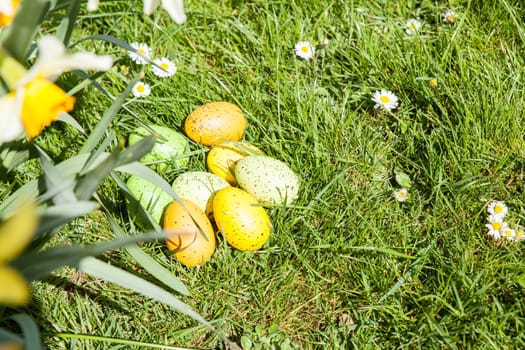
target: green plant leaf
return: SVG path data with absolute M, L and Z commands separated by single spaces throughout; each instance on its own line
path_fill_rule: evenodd
M 141 77 L 137 74 L 129 83 L 125 90 L 118 96 L 112 104 L 105 112 L 100 121 L 99 121 L 82 147 L 79 153 L 88 153 L 92 151 L 103 137 L 117 113 L 119 111 L 134 85 Z
M 73 191 L 73 179 L 64 177 L 61 172 L 56 169 L 56 167 L 51 164 L 51 160 L 49 156 L 40 148 L 37 145 L 36 147 L 40 155 L 40 160 L 43 170 L 43 176 L 45 184 L 47 189 L 52 189 L 58 187 L 62 188 L 53 198 L 53 202 L 56 204 L 60 204 L 73 203 L 77 201 L 77 199 Z
M 39 329 L 35 320 L 27 314 L 23 313 L 20 313 L 10 316 L 10 318 L 17 322 L 21 329 L 24 337 L 24 344 L 26 349 L 30 349 L 39 350 L 43 349 L 42 344 L 40 338 L 40 333 Z
M 68 8 L 66 16 L 64 16 L 60 24 L 57 29 L 57 36 L 64 44 L 67 47 L 76 24 L 76 20 L 79 14 L 81 1 L 79 0 L 73 0 L 69 2 L 67 9 Z
M 107 251 L 114 250 L 130 244 L 165 238 L 167 233 L 161 232 L 149 232 L 144 234 L 116 239 L 95 245 L 83 246 L 76 245 L 74 246 L 64 246 L 52 248 L 36 252 L 30 249 L 9 263 L 15 268 L 23 274 L 26 279 L 31 280 L 41 279 L 54 270 L 60 267 L 68 265 L 71 266 L 76 266 L 80 260 L 88 256 L 97 256 L 102 254 Z
M 115 169 L 120 166 L 125 165 L 128 163 L 137 161 L 150 151 L 153 147 L 155 143 L 155 137 L 149 136 L 144 138 L 135 144 L 122 151 L 117 150 L 111 153 L 109 157 L 108 157 L 96 167 L 90 171 L 82 175 L 75 187 L 75 192 L 78 198 L 82 200 L 87 200 L 93 195 L 101 182 Z
M 147 271 L 160 281 L 179 293 L 189 296 L 190 294 L 185 285 L 168 270 L 163 267 L 150 256 L 143 251 L 136 245 L 130 245 L 125 247 L 126 251 Z M 109 216 L 108 219 L 114 233 L 117 238 L 122 238 L 126 236 L 123 229 Z
M 81 271 L 93 276 L 129 289 L 163 303 L 172 307 L 178 311 L 192 318 L 212 330 L 216 330 L 213 326 L 195 311 L 172 294 L 161 288 L 149 282 L 130 273 L 92 257 L 86 257 L 79 262 L 77 267 Z
M 61 112 L 63 113 L 60 113 L 58 120 L 66 123 L 72 126 L 77 130 L 84 135 L 86 135 L 86 133 L 82 126 L 69 114 L 65 112 Z
M 46 13 L 49 8 L 49 2 L 46 0 L 33 0 L 29 1 L 21 1 L 20 6 L 14 19 L 8 28 L 8 32 L 1 46 L 12 55 L 11 56 L 21 62 L 25 62 L 27 52 L 32 44 L 34 36 L 37 32 L 40 24 Z

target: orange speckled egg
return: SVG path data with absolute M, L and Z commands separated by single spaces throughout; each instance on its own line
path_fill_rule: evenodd
M 238 141 L 243 137 L 247 123 L 246 119 L 240 108 L 234 104 L 227 102 L 220 101 L 205 104 L 192 111 L 186 118 L 184 127 L 186 135 L 195 142 L 208 146 L 214 145 L 228 140 L 233 141 Z
M 215 221 L 219 230 L 231 246 L 242 251 L 253 251 L 257 250 L 263 246 L 270 236 L 271 226 L 270 220 L 266 211 L 262 206 L 258 205 L 257 199 L 243 190 L 233 187 L 227 187 L 216 192 L 213 201 L 213 213 Z
M 247 142 L 225 142 L 211 148 L 206 159 L 208 170 L 212 173 L 227 181 L 230 185 L 235 186 L 237 183 L 234 173 L 234 166 L 237 161 L 249 155 L 255 154 L 260 155 L 265 154 L 255 146 Z
M 205 213 L 193 202 L 182 198 L 181 202 L 177 201 L 173 201 L 166 209 L 163 226 L 169 236 L 166 241 L 168 249 L 172 252 L 172 256 L 177 260 L 183 264 L 190 267 L 201 265 L 210 259 L 214 252 L 216 247 L 216 239 L 212 225 Z

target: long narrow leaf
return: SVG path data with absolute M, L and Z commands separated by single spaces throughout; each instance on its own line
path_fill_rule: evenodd
M 60 24 L 57 29 L 57 35 L 62 41 L 66 47 L 67 47 L 76 24 L 76 20 L 79 14 L 81 1 L 79 0 L 72 0 L 69 4 L 67 14 L 63 18 Z
M 57 268 L 68 265 L 71 266 L 76 266 L 80 260 L 88 256 L 97 256 L 109 251 L 117 249 L 134 243 L 166 238 L 165 232 L 149 232 L 149 233 L 121 238 L 116 239 L 96 245 L 84 246 L 74 245 L 76 246 L 66 246 L 51 248 L 35 253 L 33 249 L 18 257 L 9 263 L 24 275 L 26 279 L 31 280 L 41 279 Z
M 60 113 L 58 120 L 66 123 L 72 126 L 84 135 L 86 135 L 86 133 L 82 126 L 69 114 L 65 112 L 61 112 L 63 113 Z
M 17 322 L 21 329 L 24 336 L 24 340 L 25 348 L 28 349 L 40 350 L 43 349 L 40 338 L 40 332 L 35 320 L 27 314 L 23 313 L 19 313 L 11 316 L 10 318 Z
M 56 169 L 51 163 L 51 161 L 49 157 L 41 148 L 37 147 L 38 152 L 39 150 L 41 164 L 44 171 L 43 177 L 47 188 L 51 189 L 59 186 L 63 186 L 63 190 L 57 193 L 53 198 L 53 202 L 58 205 L 62 204 L 71 203 L 75 202 L 77 200 L 73 191 L 72 187 L 73 181 L 64 177 L 61 172 Z
M 46 10 L 49 6 L 49 2 L 46 0 L 32 0 L 30 1 L 21 1 L 17 14 L 8 28 L 8 33 L 2 45 L 3 49 L 7 50 L 12 56 L 20 62 L 24 62 L 28 51 L 33 41 L 33 37 L 38 30 L 39 25 L 43 18 Z
M 102 118 L 97 124 L 84 144 L 79 153 L 88 153 L 92 151 L 100 141 L 118 112 L 119 111 L 134 85 L 139 79 L 139 75 L 136 75 L 130 82 L 124 91 L 119 95 L 108 109 L 107 109 Z
M 89 172 L 84 174 L 75 187 L 75 192 L 78 198 L 82 200 L 86 200 L 90 198 L 96 190 L 101 182 L 115 169 L 130 162 L 134 162 L 140 159 L 152 149 L 155 143 L 155 138 L 152 136 L 148 136 L 121 152 L 119 151 L 114 151 L 105 161 L 101 163 L 95 168 Z
M 92 257 L 86 257 L 79 262 L 78 266 L 79 270 L 91 275 L 132 290 L 146 296 L 170 306 L 182 313 L 192 318 L 212 330 L 216 330 L 213 326 L 190 307 L 172 294 L 157 286 L 128 272 L 106 263 Z
M 124 248 L 144 269 L 150 273 L 160 281 L 179 293 L 186 295 L 191 295 L 185 285 L 168 270 L 163 267 L 150 256 L 143 251 L 136 245 L 130 245 Z M 108 219 L 114 233 L 117 238 L 122 238 L 126 236 L 122 228 L 109 216 Z

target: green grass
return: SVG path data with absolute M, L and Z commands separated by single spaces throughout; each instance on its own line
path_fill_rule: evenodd
M 163 244 L 147 243 L 143 249 L 184 281 L 192 296 L 180 298 L 239 344 L 249 338 L 255 347 L 269 342 L 278 349 L 290 344 L 295 348 L 416 349 L 512 349 L 525 347 L 525 292 L 516 279 L 524 272 L 523 243 L 494 242 L 485 232 L 486 205 L 493 200 L 502 200 L 509 205 L 509 222 L 524 225 L 524 87 L 523 79 L 525 32 L 523 3 L 507 1 L 299 1 L 185 1 L 189 22 L 179 27 L 159 10 L 150 18 L 142 16 L 140 2 L 114 1 L 102 2 L 99 12 L 82 15 L 76 35 L 108 34 L 130 42 L 148 42 L 156 56 L 169 56 L 179 68 L 174 78 L 159 80 L 147 69 L 144 80 L 152 85 L 151 97 L 129 101 L 111 126 L 122 140 L 142 120 L 180 128 L 186 115 L 201 104 L 222 99 L 238 104 L 249 118 L 246 139 L 274 157 L 284 161 L 303 178 L 299 198 L 292 206 L 269 209 L 273 226 L 272 237 L 260 252 L 246 253 L 233 250 L 220 238 L 214 258 L 199 269 L 185 268 L 169 257 Z M 166 345 L 208 349 L 224 347 L 219 338 L 186 317 L 158 303 L 65 268 L 34 286 L 35 303 L 29 310 L 38 320 L 48 349 L 123 349 L 148 347 L 115 344 L 95 339 L 71 339 L 58 333 L 82 334 Z M 55 243 L 94 243 L 112 236 L 103 214 L 96 212 L 63 228 Z M 70 127 L 56 123 L 35 141 L 57 159 L 65 159 L 82 145 L 82 138 Z M 115 69 L 97 81 L 110 93 L 116 96 L 141 67 L 131 63 L 119 47 L 91 40 L 78 46 L 101 53 L 109 53 L 130 67 L 127 76 Z M 80 97 L 73 116 L 90 131 L 112 102 L 91 85 Z M 400 107 L 389 114 L 374 110 L 370 95 L 381 87 L 393 91 L 400 99 Z M 407 173 L 413 183 L 407 203 L 397 203 L 393 197 L 395 168 Z M 102 196 L 126 223 L 125 200 L 114 185 L 107 183 Z M 205 170 L 205 148 L 192 143 L 193 156 L 188 168 L 162 175 L 170 182 L 183 170 Z M 104 258 L 154 282 L 124 251 L 116 251 Z M 293 46 L 303 39 L 317 45 L 316 59 L 304 61 L 294 55 Z M 417 17 L 425 24 L 417 36 L 408 36 L 403 29 L 407 19 Z M 442 24 L 440 14 L 451 7 L 460 16 L 455 24 Z M 21 184 L 36 171 L 30 164 L 10 180 Z M 3 182 L 0 195 L 6 196 L 11 187 Z M 438 89 L 428 87 L 430 77 L 438 80 Z

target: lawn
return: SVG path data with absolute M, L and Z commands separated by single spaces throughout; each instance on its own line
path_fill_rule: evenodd
M 191 295 L 174 294 L 213 325 L 215 332 L 172 307 L 70 267 L 62 267 L 32 283 L 33 302 L 22 310 L 36 319 L 45 348 L 53 349 L 233 349 L 222 336 L 247 349 L 525 349 L 525 267 L 520 237 L 493 239 L 487 227 L 490 203 L 501 201 L 508 209 L 505 221 L 518 232 L 525 224 L 524 170 L 524 82 L 525 6 L 520 1 L 413 1 L 365 0 L 301 1 L 185 0 L 186 24 L 175 24 L 161 8 L 145 17 L 140 1 L 101 1 L 98 11 L 88 12 L 83 4 L 74 27 L 71 51 L 85 50 L 114 57 L 113 67 L 76 95 L 77 101 L 71 115 L 89 134 L 137 73 L 144 72 L 140 79 L 151 87 L 151 93 L 143 98 L 130 94 L 104 134 L 115 133 L 107 147 L 125 143 L 130 131 L 143 123 L 157 123 L 183 132 L 184 118 L 197 107 L 211 101 L 226 101 L 239 105 L 248 120 L 244 139 L 290 167 L 300 178 L 299 198 L 291 204 L 266 207 L 272 226 L 270 239 L 256 252 L 243 252 L 229 246 L 220 234 L 214 256 L 199 268 L 186 267 L 172 258 L 161 240 L 140 243 L 141 250 L 182 281 Z M 126 197 L 111 176 L 96 191 L 103 205 L 67 223 L 46 244 L 50 246 L 102 243 L 115 237 L 108 213 L 129 233 L 138 233 L 128 215 Z M 47 152 L 55 165 L 76 155 L 88 138 L 67 123 L 54 123 L 31 142 Z M 170 78 L 155 77 L 150 66 L 135 64 L 121 46 L 99 39 L 78 41 L 92 35 L 114 37 L 129 43 L 147 43 L 153 57 L 168 57 L 178 68 Z M 43 171 L 37 157 L 0 178 L 0 202 Z M 101 254 L 98 258 L 169 290 L 122 248 Z M 207 147 L 190 141 L 188 165 L 158 173 L 169 183 L 186 170 L 206 170 Z M 375 92 L 384 89 L 398 97 L 398 106 L 389 110 L 371 100 Z M 294 49 L 300 41 L 312 43 L 315 52 L 310 59 L 299 58 Z M 82 79 L 69 72 L 56 81 L 66 90 L 74 88 Z M 55 33 L 61 17 L 56 15 L 43 21 L 41 33 Z M 399 201 L 395 194 L 404 187 L 409 192 L 406 201 Z M 0 307 L 0 319 L 13 315 L 14 309 Z M 411 32 L 406 24 L 416 18 L 422 26 Z M 2 326 L 18 332 L 15 323 L 3 320 Z M 453 21 L 442 18 L 448 10 L 453 11 Z

